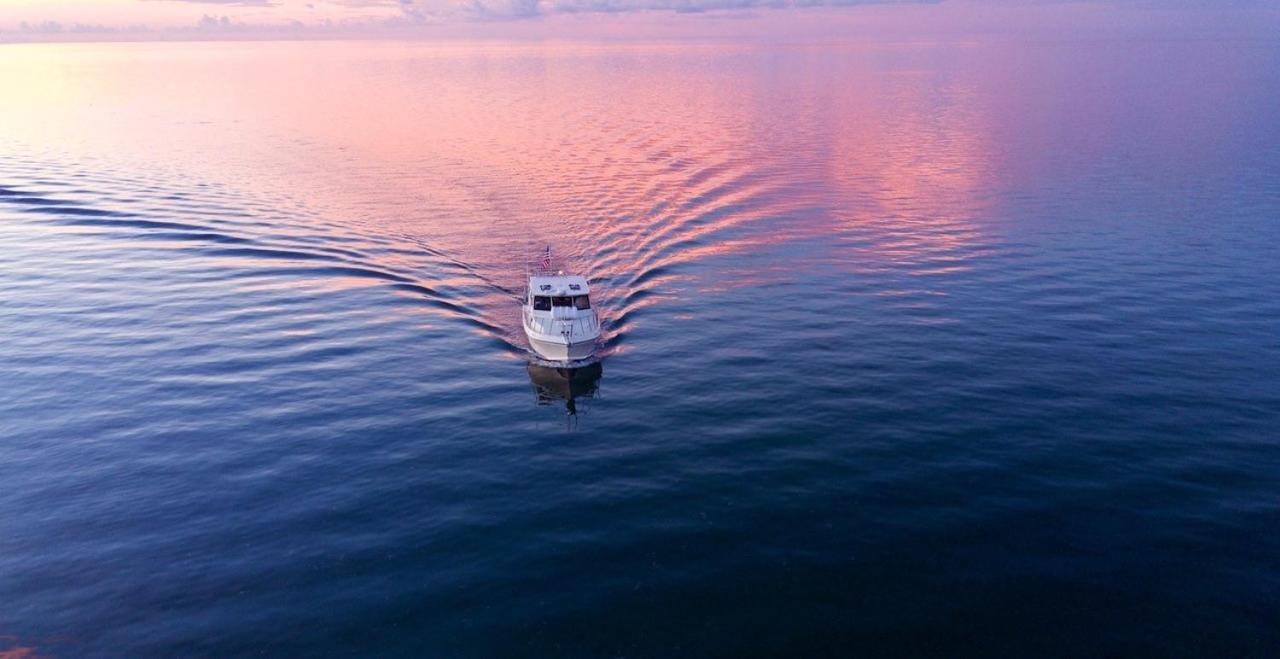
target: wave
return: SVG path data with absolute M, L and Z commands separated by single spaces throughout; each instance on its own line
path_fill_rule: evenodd
M 177 256 L 204 259 L 224 265 L 214 276 L 226 280 L 276 278 L 316 281 L 356 279 L 387 288 L 394 298 L 405 299 L 481 332 L 507 352 L 520 353 L 523 349 L 503 320 L 487 310 L 484 297 L 512 298 L 513 291 L 462 258 L 403 233 L 358 231 L 349 224 L 334 230 L 308 216 L 295 216 L 276 210 L 255 213 L 247 199 L 243 211 L 209 199 L 207 207 L 201 201 L 202 188 L 181 191 L 96 175 L 97 188 L 84 188 L 82 178 L 72 182 L 48 174 L 23 180 L 6 171 L 8 183 L 0 189 L 0 210 L 9 210 L 11 218 L 87 230 L 90 236 L 136 244 L 139 249 L 169 249 Z M 455 278 L 444 270 L 469 274 L 469 281 L 441 283 Z M 377 254 L 395 253 L 400 259 L 379 261 Z M 177 215 L 199 221 L 176 221 Z

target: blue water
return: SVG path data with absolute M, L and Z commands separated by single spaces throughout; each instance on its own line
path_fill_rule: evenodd
M 0 649 L 59 656 L 306 655 L 515 656 L 971 655 L 1274 656 L 1280 643 L 1280 43 L 1263 42 L 1001 43 L 845 45 L 272 44 L 5 46 L 2 69 L 29 82 L 0 115 Z M 596 366 L 572 374 L 531 366 L 517 318 L 523 263 L 545 244 L 592 280 L 606 329 Z

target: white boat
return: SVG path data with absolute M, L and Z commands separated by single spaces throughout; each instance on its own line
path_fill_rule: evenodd
M 551 273 L 543 271 L 529 276 L 523 308 L 523 325 L 531 347 L 538 355 L 550 361 L 569 362 L 587 359 L 593 355 L 600 332 L 599 320 L 590 302 L 590 291 L 586 278 L 576 275 L 567 275 L 562 272 Z M 549 270 L 549 250 L 542 262 Z

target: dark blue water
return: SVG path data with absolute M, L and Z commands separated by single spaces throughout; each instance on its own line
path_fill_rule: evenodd
M 1280 44 L 1207 42 L 792 45 L 213 44 L 7 47 L 5 69 L 45 81 L 7 106 L 0 151 L 0 650 L 62 656 L 303 655 L 526 656 L 961 655 L 1274 656 L 1280 647 Z M 597 366 L 573 373 L 531 367 L 517 320 L 523 261 L 545 243 L 592 279 L 607 327 Z

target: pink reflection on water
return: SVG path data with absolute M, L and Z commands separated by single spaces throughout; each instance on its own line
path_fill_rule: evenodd
M 31 93 L 1 109 L 0 137 L 124 160 L 122 168 L 142 167 L 223 182 L 308 211 L 327 240 L 360 254 L 373 278 L 336 273 L 315 279 L 333 291 L 380 283 L 379 272 L 430 288 L 434 312 L 471 316 L 481 327 L 518 327 L 511 292 L 521 288 L 522 264 L 535 246 L 550 243 L 576 267 L 604 282 L 599 297 L 618 331 L 636 320 L 636 311 L 680 293 L 693 263 L 717 262 L 717 277 L 697 283 L 704 291 L 783 280 L 789 272 L 735 260 L 800 240 L 846 247 L 830 257 L 842 271 L 903 267 L 919 275 L 961 270 L 982 228 L 974 216 L 998 170 L 990 146 L 992 115 L 972 68 L 951 69 L 944 62 L 969 48 L 890 44 L 763 46 L 741 43 L 338 43 L 128 44 L 19 48 L 20 57 L 0 62 L 0 73 L 20 72 Z M 235 258 L 241 267 L 271 269 L 280 262 L 246 253 Z
M 149 182 L 103 190 L 91 179 L 79 183 L 109 209 L 140 206 L 233 236 L 289 245 L 315 272 L 314 285 L 336 292 L 360 286 L 397 286 L 399 295 L 419 301 L 423 312 L 458 317 L 507 341 L 518 326 L 515 299 L 530 253 L 550 242 L 571 267 L 594 277 L 611 337 L 643 321 L 642 310 L 689 294 L 785 281 L 797 275 L 773 262 L 837 273 L 887 273 L 912 279 L 887 295 L 943 294 L 931 282 L 966 270 L 993 254 L 993 203 L 1009 203 L 1008 190 L 1084 184 L 1116 140 L 1180 155 L 1150 177 L 1195 174 L 1192 164 L 1232 158 L 1230 127 L 1204 125 L 1223 99 L 1243 120 L 1261 108 L 1241 97 L 1240 82 L 1201 74 L 1215 69 L 1178 44 L 1144 47 L 1134 55 L 1118 42 L 1064 61 L 1063 45 L 917 40 L 910 43 L 849 39 L 836 42 L 761 45 L 753 43 L 387 42 L 138 44 L 14 46 L 0 60 L 0 75 L 25 91 L 0 103 L 0 142 L 36 161 L 68 162 L 127 181 L 146 171 Z M 167 201 L 154 190 L 184 189 L 195 181 L 219 183 L 216 208 Z M 280 269 L 280 258 L 209 248 L 210 256 L 248 270 Z M 1256 70 L 1271 50 L 1231 49 L 1232 70 Z M 150 248 L 183 249 L 184 242 L 153 243 Z M 1196 111 L 1163 112 L 1167 101 Z

